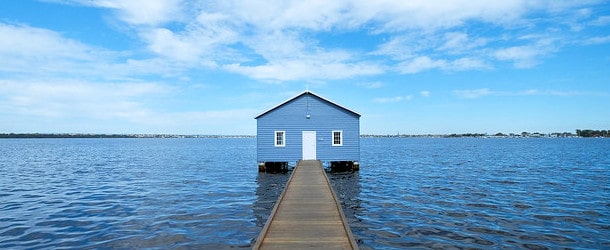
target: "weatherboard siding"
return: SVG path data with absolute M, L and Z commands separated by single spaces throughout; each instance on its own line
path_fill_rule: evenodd
M 304 94 L 293 99 L 257 118 L 257 161 L 262 162 L 294 162 L 302 159 L 302 131 L 316 131 L 316 158 L 322 161 L 358 161 L 360 153 L 359 126 L 359 115 L 311 94 Z M 286 143 L 284 147 L 274 147 L 275 131 L 285 131 Z M 341 130 L 343 134 L 343 146 L 332 146 L 332 131 Z M 305 118 L 309 112 L 310 118 Z

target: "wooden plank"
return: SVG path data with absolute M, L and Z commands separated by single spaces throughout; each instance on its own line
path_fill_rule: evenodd
M 300 161 L 290 177 L 287 185 L 280 197 L 256 242 L 253 249 L 306 249 L 310 248 L 327 249 L 359 249 L 348 226 L 339 202 L 319 161 L 314 160 Z

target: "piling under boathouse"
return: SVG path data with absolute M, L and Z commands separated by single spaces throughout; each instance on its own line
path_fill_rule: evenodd
M 360 154 L 360 114 L 309 91 L 304 91 L 296 96 L 266 111 L 255 117 L 257 121 L 257 160 L 259 164 L 259 171 L 274 172 L 287 170 L 288 163 L 295 163 L 300 160 L 319 160 L 330 164 L 331 168 L 358 170 Z

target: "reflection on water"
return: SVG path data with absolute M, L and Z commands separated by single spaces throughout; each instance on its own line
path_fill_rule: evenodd
M 280 173 L 275 174 L 267 173 L 259 173 L 256 179 L 257 185 L 256 194 L 257 198 L 254 204 L 253 208 L 256 219 L 256 225 L 262 230 L 269 217 L 274 206 L 282 192 L 292 172 Z
M 360 201 L 358 198 L 360 194 L 360 180 L 359 172 L 331 172 L 327 171 L 327 175 L 336 194 L 341 204 L 344 214 L 349 225 L 353 232 L 356 231 L 361 230 L 361 221 L 358 217 L 358 213 L 360 213 L 362 209 L 360 205 Z M 360 246 L 362 244 L 362 240 L 357 237 L 354 237 Z

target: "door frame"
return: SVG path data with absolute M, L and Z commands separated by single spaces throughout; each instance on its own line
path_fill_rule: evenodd
M 317 158 L 317 147 L 316 143 L 317 139 L 316 131 L 302 131 L 302 159 L 305 160 L 316 160 Z

